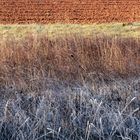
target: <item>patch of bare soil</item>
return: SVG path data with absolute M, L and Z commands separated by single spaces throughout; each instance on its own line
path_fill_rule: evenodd
M 54 23 L 58 22 L 71 23 L 84 23 L 103 22 L 128 22 L 139 21 L 140 19 L 140 1 L 138 0 L 103 0 L 71 0 L 21 0 L 0 0 L 0 23 L 6 24 L 9 23 Z

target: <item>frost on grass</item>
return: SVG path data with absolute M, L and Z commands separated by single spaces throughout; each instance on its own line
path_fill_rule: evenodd
M 59 140 L 107 140 L 129 140 L 127 139 L 135 140 L 139 140 L 140 136 L 140 109 L 140 95 L 139 97 L 140 89 L 140 78 L 131 78 L 126 80 L 121 79 L 112 81 L 109 85 L 104 81 L 100 82 L 101 83 L 95 85 L 99 88 L 96 88 L 92 85 L 85 84 L 77 86 L 72 85 L 70 86 L 63 85 L 63 83 L 57 83 L 55 82 L 53 87 L 47 90 L 36 93 L 22 93 L 15 89 L 9 91 L 6 89 L 9 94 L 13 94 L 15 91 L 15 96 L 7 98 L 1 95 L 0 118 L 0 140 L 7 140 L 9 139 L 14 140 L 52 140 L 50 139 Z M 57 88 L 58 85 L 59 91 Z

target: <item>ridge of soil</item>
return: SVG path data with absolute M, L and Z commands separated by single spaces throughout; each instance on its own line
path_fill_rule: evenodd
M 27 23 L 54 23 L 58 22 L 67 23 L 89 23 L 114 22 L 129 22 L 140 21 L 140 1 L 138 0 L 81 0 L 58 0 L 6 0 L 0 0 L 0 23 L 2 24 Z

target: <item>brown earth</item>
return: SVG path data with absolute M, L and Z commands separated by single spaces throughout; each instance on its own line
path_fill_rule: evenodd
M 0 23 L 4 24 L 7 23 L 53 23 L 57 22 L 72 23 L 83 23 L 104 22 L 127 22 L 140 21 L 140 1 L 138 0 L 0 0 Z

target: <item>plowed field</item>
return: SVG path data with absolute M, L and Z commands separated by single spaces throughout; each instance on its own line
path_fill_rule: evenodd
M 35 23 L 33 22 L 40 23 L 53 23 L 57 22 L 74 23 L 84 23 L 103 22 L 115 22 L 115 21 L 119 22 L 123 22 L 140 21 L 140 1 L 138 0 L 0 0 L 0 23 Z

